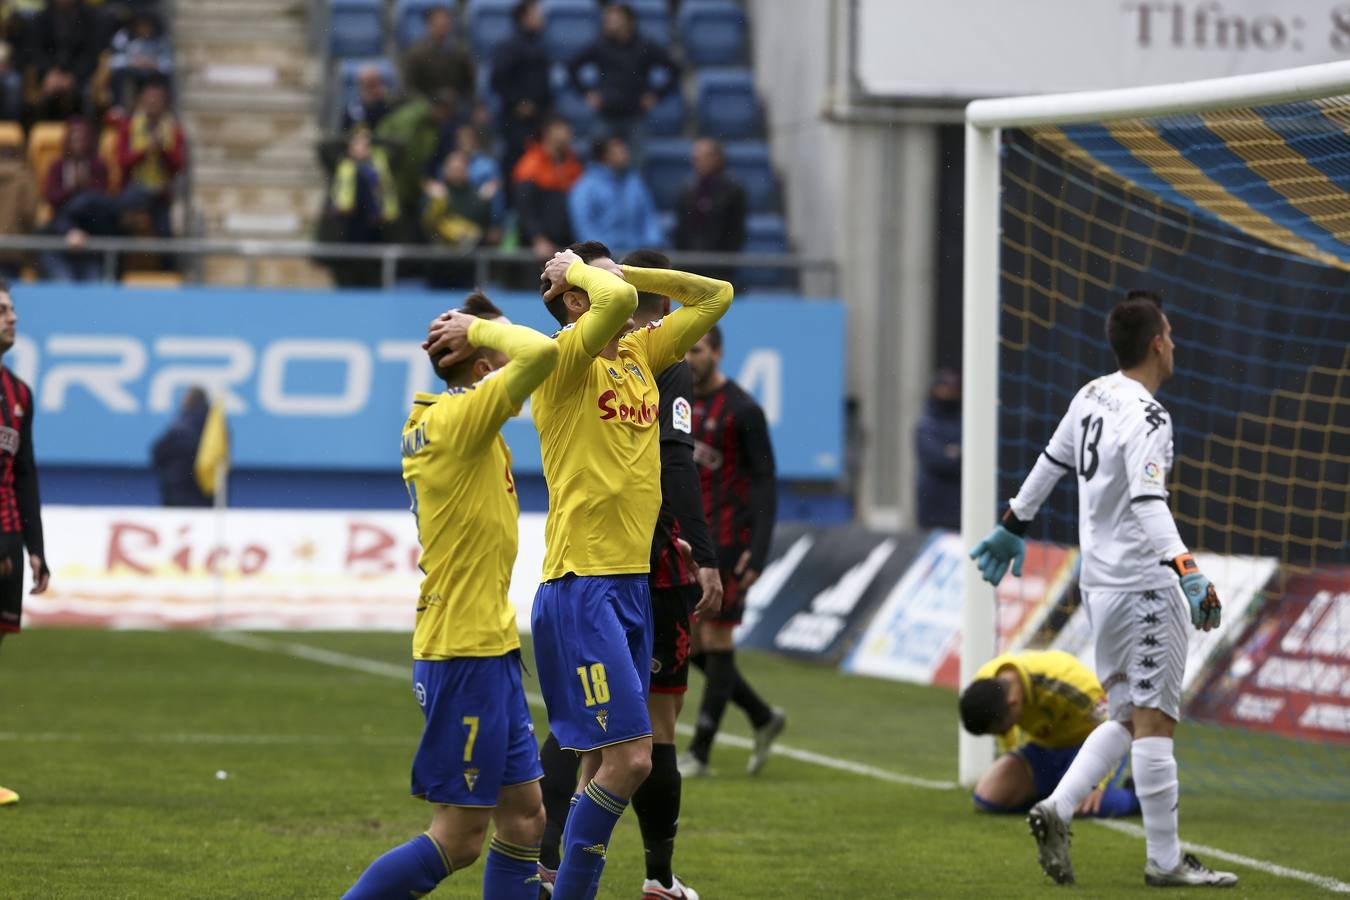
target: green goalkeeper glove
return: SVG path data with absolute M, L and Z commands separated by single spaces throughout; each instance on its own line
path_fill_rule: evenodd
M 1009 512 L 1004 518 L 1004 523 L 997 526 L 971 551 L 970 557 L 975 560 L 984 579 L 991 584 L 997 586 L 1007 572 L 1010 563 L 1014 576 L 1020 577 L 1025 553 L 1025 543 L 1019 532 L 1025 531 L 1026 524 L 1017 519 Z
M 1181 587 L 1189 603 L 1193 625 L 1199 630 L 1208 631 L 1219 627 L 1221 619 L 1221 604 L 1214 586 L 1210 579 L 1199 572 L 1198 566 L 1189 552 L 1161 564 L 1171 568 L 1179 575 Z

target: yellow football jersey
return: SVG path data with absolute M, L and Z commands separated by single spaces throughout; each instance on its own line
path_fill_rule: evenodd
M 1095 675 L 1072 655 L 1062 651 L 1029 651 L 1020 653 L 1000 655 L 980 668 L 975 678 L 994 678 L 1001 670 L 1010 669 L 1016 672 L 1022 684 L 1024 698 L 1021 715 L 1016 727 L 996 738 L 1001 751 L 1007 751 L 1028 742 L 1055 749 L 1079 746 L 1094 728 L 1104 720 L 1106 694 Z
M 672 271 L 624 267 L 626 282 L 603 270 L 575 262 L 568 272 L 569 282 L 590 292 L 592 309 L 556 335 L 560 352 L 557 366 L 532 397 L 532 414 L 540 436 L 544 472 L 550 496 L 543 581 L 566 576 L 648 573 L 650 545 L 661 501 L 658 410 L 659 398 L 654 374 L 679 361 L 690 346 L 709 330 L 731 304 L 732 290 L 728 283 Z M 622 337 L 615 360 L 588 354 L 583 335 L 591 315 L 615 318 L 615 296 L 634 293 L 626 308 L 631 311 L 636 290 L 659 292 L 683 304 L 675 313 Z
M 515 611 L 507 596 L 518 543 L 518 501 L 512 476 L 510 451 L 500 433 L 503 423 L 519 410 L 508 395 L 506 378 L 490 376 L 467 388 L 456 388 L 438 395 L 418 394 L 402 435 L 403 476 L 417 521 L 424 577 L 418 603 L 413 653 L 415 659 L 498 656 L 520 647 Z

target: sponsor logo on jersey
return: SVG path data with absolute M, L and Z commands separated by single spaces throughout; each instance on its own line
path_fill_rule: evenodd
M 634 363 L 631 362 L 624 365 L 625 370 L 631 372 L 645 387 L 646 383 L 645 377 L 640 368 Z
M 6 426 L 0 426 L 0 451 L 6 452 L 12 455 L 16 455 L 20 445 L 20 434 L 16 429 Z
M 607 369 L 608 374 L 614 379 L 621 381 L 622 377 L 618 370 L 617 370 L 612 366 L 608 366 Z
M 607 848 L 605 844 L 601 843 L 598 843 L 582 848 L 584 852 L 595 854 L 603 857 L 606 856 Z
M 1139 398 L 1140 402 L 1145 404 L 1144 415 L 1145 413 L 1145 422 L 1151 426 L 1149 435 L 1153 434 L 1160 427 L 1168 423 L 1164 415 L 1166 411 L 1161 405 L 1151 400 L 1144 398 Z
M 672 427 L 676 430 L 692 435 L 692 406 L 685 397 L 676 397 L 672 404 Z
M 427 695 L 425 687 L 421 682 L 415 683 L 414 690 L 415 697 L 421 708 L 426 706 Z
M 644 425 L 650 424 L 657 419 L 659 412 L 659 407 L 655 404 L 633 407 L 618 401 L 618 394 L 612 389 L 604 392 L 598 399 L 598 406 L 601 411 L 600 420 L 617 420 L 624 423 L 632 422 Z

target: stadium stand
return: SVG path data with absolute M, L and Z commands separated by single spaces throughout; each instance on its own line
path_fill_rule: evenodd
M 752 71 L 744 68 L 706 69 L 695 74 L 695 103 L 700 133 L 722 139 L 733 140 L 756 137 L 762 135 L 761 112 L 755 90 Z
M 695 66 L 720 66 L 741 64 L 745 61 L 747 48 L 747 24 L 743 7 L 730 0 L 684 0 L 679 11 L 679 28 L 683 37 L 686 60 Z
M 368 57 L 380 55 L 384 48 L 384 23 L 380 0 L 331 0 L 329 11 L 329 51 L 336 58 Z
M 552 59 L 562 62 L 569 61 L 596 40 L 600 34 L 599 7 L 593 0 L 543 0 L 544 25 L 544 41 Z

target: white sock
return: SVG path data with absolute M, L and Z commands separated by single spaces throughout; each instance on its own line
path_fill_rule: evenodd
M 1129 731 L 1121 722 L 1109 721 L 1098 726 L 1090 734 L 1047 802 L 1051 803 L 1063 822 L 1069 822 L 1078 806 L 1107 774 L 1113 770 L 1130 745 L 1131 736 Z
M 1173 739 L 1164 737 L 1146 737 L 1134 741 L 1132 752 L 1133 777 L 1141 808 L 1146 836 L 1147 858 L 1163 870 L 1174 870 L 1181 862 L 1181 848 L 1178 832 L 1178 816 L 1177 812 L 1179 789 Z

